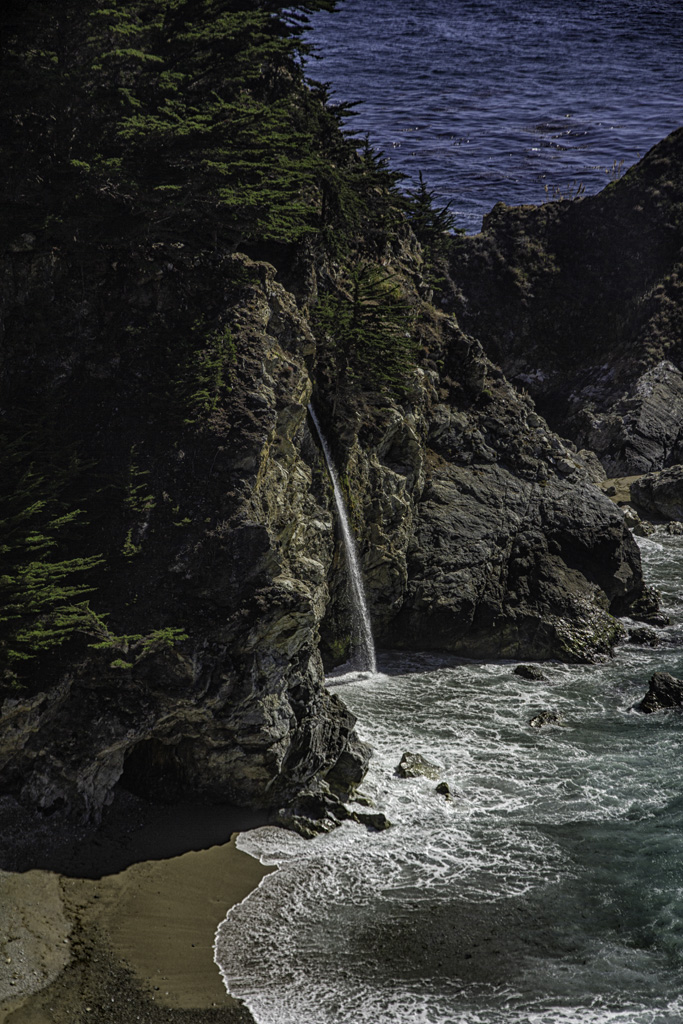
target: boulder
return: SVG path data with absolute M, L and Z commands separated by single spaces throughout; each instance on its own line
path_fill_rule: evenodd
M 434 780 L 439 779 L 441 773 L 443 769 L 434 763 L 427 760 L 422 755 L 413 753 L 406 751 L 403 755 L 399 764 L 395 770 L 396 775 L 402 778 L 414 778 L 422 776 Z
M 648 627 L 636 627 L 628 629 L 628 643 L 654 647 L 660 643 L 660 637 L 656 630 Z
M 649 680 L 649 690 L 641 702 L 635 708 L 646 714 L 663 709 L 677 708 L 683 706 L 683 680 L 678 679 L 666 672 L 655 672 Z
M 654 525 L 647 521 L 643 521 L 636 510 L 629 506 L 624 506 L 623 509 L 625 521 L 628 526 L 636 536 L 650 536 L 654 533 L 655 529 Z
M 543 681 L 547 679 L 541 667 L 537 665 L 521 664 L 514 668 L 514 674 L 531 681 Z
M 683 465 L 676 465 L 655 473 L 648 474 L 633 482 L 630 489 L 632 502 L 640 509 L 657 517 L 679 522 L 683 522 Z
M 559 725 L 561 721 L 558 715 L 551 710 L 543 710 L 530 719 L 529 722 L 530 726 L 541 729 L 546 726 L 555 725 Z

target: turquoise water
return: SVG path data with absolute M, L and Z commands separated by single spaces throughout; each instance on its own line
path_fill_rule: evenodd
M 342 0 L 336 13 L 315 16 L 311 37 L 322 59 L 309 63 L 310 77 L 330 82 L 338 99 L 362 102 L 353 126 L 387 154 L 393 167 L 415 180 L 419 171 L 443 199 L 452 201 L 458 224 L 469 232 L 480 230 L 481 218 L 499 200 L 512 204 L 544 202 L 559 192 L 569 197 L 582 185 L 588 194 L 598 191 L 668 133 L 683 124 L 683 4 L 676 0 L 375 0 Z
M 620 1022 L 624 1024 L 678 1024 L 683 1017 L 683 802 L 680 767 L 683 750 L 683 719 L 676 711 L 644 716 L 632 710 L 655 668 L 683 675 L 683 609 L 678 587 L 683 569 L 683 539 L 663 536 L 641 541 L 647 574 L 659 587 L 674 624 L 661 631 L 662 646 L 652 649 L 624 645 L 613 660 L 594 666 L 546 665 L 546 682 L 530 682 L 512 674 L 513 664 L 467 662 L 444 665 L 427 655 L 386 657 L 375 677 L 347 677 L 333 683 L 359 719 L 359 732 L 376 750 L 363 789 L 395 824 L 379 835 L 350 824 L 310 843 L 275 828 L 258 829 L 239 838 L 241 848 L 280 868 L 227 917 L 217 937 L 217 958 L 231 991 L 247 1001 L 259 1024 L 394 1024 L 490 1024 Z M 455 795 L 450 804 L 435 792 L 433 781 L 399 779 L 393 772 L 405 750 L 417 751 L 437 763 Z M 554 710 L 560 723 L 540 730 L 529 726 L 530 718 L 543 709 Z

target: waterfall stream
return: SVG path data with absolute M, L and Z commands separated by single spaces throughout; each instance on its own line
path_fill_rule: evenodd
M 317 432 L 327 465 L 333 488 L 335 501 L 342 533 L 351 591 L 352 625 L 351 645 L 354 668 L 376 673 L 376 658 L 370 618 L 356 546 L 339 480 L 329 448 L 312 405 L 309 403 L 308 409 Z

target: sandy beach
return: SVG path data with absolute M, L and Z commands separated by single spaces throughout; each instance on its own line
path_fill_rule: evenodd
M 20 853 L 21 870 L 0 871 L 0 1024 L 78 1024 L 82 1022 L 216 1024 L 253 1021 L 245 1006 L 228 996 L 213 957 L 214 934 L 229 907 L 245 898 L 269 870 L 235 847 L 235 832 L 261 823 L 251 812 L 225 813 L 225 809 L 205 807 L 144 808 L 137 804 L 132 828 L 126 808 L 98 833 L 54 837 L 51 849 L 47 831 Z

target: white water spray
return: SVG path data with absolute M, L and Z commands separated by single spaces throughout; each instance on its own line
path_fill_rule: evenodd
M 325 438 L 313 407 L 309 404 L 308 409 L 316 429 L 323 451 L 331 480 L 344 543 L 344 548 L 351 587 L 352 621 L 352 647 L 356 650 L 360 663 L 357 667 L 362 670 L 376 673 L 376 658 L 370 618 L 355 541 L 350 525 L 337 473 Z

